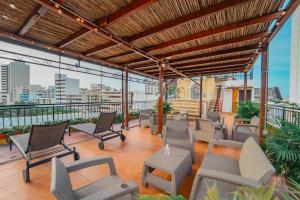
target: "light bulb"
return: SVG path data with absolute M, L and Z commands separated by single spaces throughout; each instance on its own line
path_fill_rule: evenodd
M 9 6 L 11 9 L 16 9 L 16 7 L 14 3 L 10 3 Z

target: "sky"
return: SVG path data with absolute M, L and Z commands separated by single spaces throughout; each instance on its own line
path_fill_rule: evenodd
M 276 36 L 271 43 L 269 47 L 269 87 L 279 86 L 282 95 L 285 99 L 289 99 L 289 88 L 290 66 L 290 58 L 291 36 L 291 19 L 289 19 Z M 119 80 L 108 78 L 100 78 L 99 76 L 82 74 L 82 73 L 61 70 L 61 73 L 66 73 L 69 77 L 80 79 L 80 88 L 89 88 L 90 84 L 95 83 L 102 83 L 116 89 L 121 89 L 121 80 Z M 59 72 L 58 69 L 49 68 L 36 65 L 31 65 L 30 82 L 32 84 L 38 84 L 46 87 L 50 85 L 54 85 L 54 75 Z M 21 52 L 27 54 L 58 60 L 58 56 L 53 54 L 43 52 L 26 48 L 0 41 L 0 49 L 3 49 L 11 51 Z M 254 87 L 259 88 L 260 86 L 260 75 L 261 59 L 259 58 L 254 65 Z M 144 90 L 144 84 L 130 82 L 129 87 L 131 91 L 136 90 Z M 74 64 L 79 61 L 72 59 L 62 58 L 62 61 Z M 82 63 L 82 66 L 96 68 L 100 67 L 89 63 Z M 9 63 L 9 60 L 0 59 L 0 64 Z M 5 53 L 0 52 L 0 56 L 8 56 L 8 54 L 4 55 Z M 11 58 L 16 56 L 9 55 L 10 59 Z
M 291 17 L 289 19 L 271 42 L 269 46 L 269 77 L 268 81 L 269 87 L 273 87 L 278 86 L 282 95 L 284 99 L 289 99 L 289 88 L 290 68 L 291 34 Z M 261 78 L 261 58 L 259 58 L 254 65 L 254 85 L 256 88 L 260 88 Z

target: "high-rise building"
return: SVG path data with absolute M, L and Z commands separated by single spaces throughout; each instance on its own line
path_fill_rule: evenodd
M 30 66 L 26 64 L 23 62 L 18 62 L 14 61 L 16 62 L 11 62 L 10 64 L 2 65 L 1 68 L 1 89 L 3 94 L 7 94 L 8 97 L 9 95 L 9 99 L 13 99 L 13 92 L 14 88 L 22 86 L 29 86 L 30 82 Z
M 55 98 L 57 103 L 61 103 L 78 102 L 79 94 L 80 90 L 79 85 L 79 79 L 75 79 L 67 77 L 67 75 L 63 74 L 55 74 Z M 75 99 L 74 100 L 74 101 L 71 100 Z
M 292 26 L 291 47 L 291 57 L 290 76 L 290 101 L 296 103 L 300 104 L 300 6 L 298 6 L 298 7 L 295 11 L 292 16 Z

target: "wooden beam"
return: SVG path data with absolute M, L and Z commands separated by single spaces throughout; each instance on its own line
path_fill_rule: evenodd
M 85 52 L 85 55 L 90 56 L 95 54 L 98 53 L 103 50 L 107 50 L 114 47 L 118 46 L 119 44 L 114 43 L 116 42 L 108 42 L 110 43 L 106 43 L 102 45 L 100 45 L 98 46 Z M 108 60 L 107 58 L 106 60 Z
M 98 23 L 99 27 L 104 28 L 108 27 L 107 26 L 112 24 L 124 18 L 133 14 L 138 10 L 146 7 L 158 1 L 156 0 L 135 0 L 134 2 L 127 5 L 126 6 L 107 17 L 104 17 L 100 19 L 98 19 Z M 108 43 L 101 45 L 87 51 L 86 54 L 87 55 L 92 55 L 97 53 L 103 50 L 111 48 L 120 45 L 114 42 L 108 42 Z
M 201 74 L 204 73 L 218 71 L 218 72 L 222 71 L 226 72 L 227 71 L 234 70 L 239 69 L 237 70 L 244 69 L 246 65 L 233 65 L 231 66 L 225 66 L 227 67 L 222 66 L 213 68 L 204 68 L 193 71 L 187 72 L 185 72 L 186 75 L 195 77 L 196 76 Z M 171 72 L 165 72 L 167 73 L 163 73 L 166 75 L 174 74 Z M 152 75 L 157 76 L 157 71 L 156 73 L 152 73 Z
M 130 41 L 132 41 L 148 37 L 154 34 L 167 29 L 172 28 L 179 25 L 184 24 L 197 19 L 210 15 L 217 13 L 221 11 L 235 6 L 243 3 L 250 2 L 249 0 L 228 0 L 208 7 L 195 12 L 190 14 L 186 15 L 180 17 L 163 23 L 157 26 L 150 29 L 134 35 L 129 38 Z
M 224 69 L 208 70 L 197 73 L 190 74 L 190 76 L 195 77 L 199 76 L 200 75 L 216 74 L 230 73 L 237 72 L 242 72 L 244 69 L 244 67 L 233 67 L 235 68 L 228 69 Z
M 165 42 L 154 46 L 151 46 L 143 48 L 144 51 L 149 52 L 157 50 L 188 42 L 195 40 L 198 40 L 203 38 L 212 36 L 223 33 L 250 26 L 262 23 L 270 22 L 271 21 L 277 19 L 281 16 L 284 11 L 278 11 L 273 13 L 259 17 L 254 18 L 244 21 L 234 23 L 225 25 L 220 27 L 203 31 L 193 34 L 188 35 L 184 37 Z M 114 58 L 129 55 L 134 53 L 132 52 L 126 52 L 124 53 L 115 55 L 110 57 L 110 58 Z
M 219 64 L 221 63 L 206 65 L 190 67 L 186 67 L 174 68 L 180 70 L 182 72 L 188 72 L 193 71 L 191 72 L 198 71 L 204 69 L 210 69 L 222 67 L 235 66 L 239 66 L 248 64 L 248 61 L 237 61 L 233 62 L 225 63 Z M 145 73 L 148 73 L 156 71 L 156 72 L 159 70 L 146 70 Z
M 102 65 L 108 66 L 120 69 L 121 67 L 121 65 L 107 61 L 103 60 L 104 59 L 88 57 L 82 54 L 71 50 L 65 49 L 60 49 L 53 45 L 40 43 L 39 41 L 36 41 L 20 35 L 10 33 L 0 30 L 0 37 L 6 38 L 10 40 L 17 41 L 27 45 L 34 46 L 45 49 L 48 51 L 54 52 L 58 52 L 58 53 L 67 55 L 75 57 L 76 59 L 80 58 L 87 61 L 98 63 Z M 141 72 L 136 72 L 139 73 Z
M 256 55 L 252 53 L 250 54 L 246 54 L 242 55 L 232 56 L 221 58 L 212 59 L 208 60 L 203 60 L 199 61 L 191 62 L 180 64 L 172 64 L 173 67 L 179 69 L 181 67 L 196 66 L 208 64 L 213 63 L 223 62 L 227 62 L 229 61 L 231 62 L 235 60 L 249 60 Z
M 231 44 L 243 42 L 253 40 L 261 39 L 268 36 L 269 32 L 265 31 L 258 33 L 247 36 L 240 37 L 222 41 L 220 41 L 213 43 L 203 45 L 195 47 L 185 49 L 177 51 L 175 51 L 157 56 L 159 58 L 165 58 L 169 59 L 173 57 L 171 56 L 174 56 L 191 53 L 193 52 L 200 51 L 217 47 L 224 46 Z
M 156 0 L 135 0 L 130 4 L 126 5 L 126 6 L 119 10 L 107 17 L 102 18 L 98 20 L 98 25 L 103 28 L 122 19 L 133 14 L 138 10 L 146 7 L 158 1 Z
M 297 8 L 300 4 L 300 0 L 291 0 L 285 11 L 283 11 L 282 16 L 271 30 L 271 33 L 265 43 L 265 45 L 268 45 L 270 43 L 280 30 L 288 19 Z
M 172 62 L 168 62 L 171 63 L 173 67 L 184 66 L 191 66 L 196 65 L 213 63 L 218 62 L 224 62 L 228 61 L 237 60 L 249 59 L 255 56 L 256 55 L 252 53 L 248 54 L 234 56 L 230 56 L 221 58 L 211 59 L 207 59 L 199 61 L 193 62 L 178 63 L 172 64 Z M 127 68 L 138 70 L 140 71 L 143 70 L 151 69 L 157 67 L 153 64 L 146 64 L 148 65 L 134 66 L 130 66 Z M 211 56 L 217 56 L 217 54 L 210 53 Z
M 76 19 L 81 16 L 75 13 L 70 11 L 62 6 L 60 7 L 61 11 L 61 16 L 74 22 L 90 30 L 94 30 L 96 34 L 99 34 L 106 39 L 116 43 L 120 44 L 134 52 L 150 60 L 157 62 L 159 60 L 153 56 L 150 55 L 146 52 L 129 43 L 123 39 L 113 34 L 93 23 L 87 20 L 86 20 L 82 17 L 80 18 L 84 21 L 80 22 Z M 46 7 L 50 10 L 57 12 L 57 9 L 55 5 L 56 3 L 50 0 L 33 0 L 36 2 Z M 95 28 L 96 29 L 98 30 L 96 32 Z
M 300 4 L 300 0 L 291 0 L 284 11 L 281 18 L 278 21 L 272 28 L 270 32 L 269 37 L 265 40 L 263 45 L 262 46 L 270 44 L 271 42 L 283 26 L 285 23 L 293 13 L 295 10 Z M 247 68 L 247 72 L 252 67 L 258 58 L 260 54 L 258 54 L 253 60 L 249 66 Z M 282 4 L 286 1 L 282 1 L 281 4 Z
M 268 58 L 269 60 L 268 51 L 268 45 L 262 49 L 261 64 L 261 82 L 260 101 L 260 124 L 259 135 L 259 139 L 260 145 L 262 142 L 263 134 L 266 127 L 265 128 L 266 122 L 266 111 L 268 98 Z
M 221 69 L 223 70 L 204 71 L 200 73 L 196 73 L 190 74 L 190 77 L 198 77 L 202 75 L 203 76 L 208 76 L 216 74 L 222 74 L 235 73 L 239 73 L 244 71 L 244 68 L 233 68 L 229 70 L 225 70 Z M 179 78 L 181 77 L 175 74 L 171 75 L 166 75 L 163 77 L 168 78 Z
M 259 48 L 259 44 L 254 44 L 256 45 L 249 45 L 241 47 L 232 48 L 224 50 L 214 51 L 216 52 L 204 53 L 195 55 L 181 58 L 173 59 L 169 60 L 170 65 L 171 64 L 174 64 L 184 62 L 200 59 L 207 58 L 209 58 L 213 56 L 217 56 L 229 54 L 233 53 L 237 53 L 247 51 L 255 50 Z M 125 63 L 127 67 L 131 69 L 137 69 L 141 66 L 136 65 L 132 65 L 139 63 L 135 60 L 131 60 L 133 61 L 128 61 Z M 143 65 L 140 67 L 154 66 L 154 64 L 150 63 L 152 64 L 147 64 Z M 120 63 L 118 64 L 123 65 L 124 63 Z M 137 60 L 138 61 L 142 62 L 141 61 L 141 60 Z M 146 61 L 144 58 L 143 61 Z
M 57 44 L 58 49 L 59 48 L 62 48 L 77 40 L 78 40 L 86 35 L 91 32 L 93 31 L 90 29 L 88 29 L 84 27 L 82 27 L 82 28 L 73 34 L 69 36 Z
M 283 11 L 279 11 L 277 12 L 259 17 L 254 18 L 244 21 L 234 23 L 225 25 L 223 26 L 212 29 L 210 29 L 193 34 L 188 35 L 184 37 L 165 42 L 152 47 L 146 48 L 143 50 L 150 52 L 156 50 L 161 49 L 180 44 L 191 41 L 200 39 L 211 36 L 235 30 L 262 23 L 270 22 L 271 21 L 277 19 L 282 15 Z
M 219 56 L 234 53 L 238 53 L 248 51 L 255 50 L 259 48 L 259 44 L 255 44 L 253 45 L 249 45 L 241 47 L 232 48 L 224 50 L 221 50 L 209 53 L 204 53 L 190 56 L 181 58 L 173 59 L 169 60 L 170 63 L 173 64 L 189 61 L 194 60 L 205 58 L 208 58 L 214 56 Z
M 24 23 L 21 28 L 18 32 L 18 34 L 23 36 L 24 35 L 27 33 L 38 20 L 45 15 L 48 9 L 47 8 L 43 6 L 37 5 L 34 9 L 30 16 L 27 19 Z
M 130 60 L 125 62 L 121 62 L 117 64 L 124 66 L 127 66 L 132 63 L 139 64 L 137 63 L 149 62 L 149 60 L 144 58 L 140 58 L 132 60 Z M 153 62 L 151 63 L 155 63 L 157 62 Z

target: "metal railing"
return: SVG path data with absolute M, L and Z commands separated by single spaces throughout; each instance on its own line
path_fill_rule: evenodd
M 95 102 L 91 103 L 77 103 L 55 104 L 47 104 L 25 105 L 10 105 L 0 106 L 0 128 L 3 128 L 15 126 L 37 124 L 41 124 L 47 122 L 63 120 L 69 120 L 81 118 L 86 119 L 97 117 L 102 112 L 113 112 L 115 111 L 120 114 L 122 113 L 122 102 Z M 137 112 L 142 109 L 154 108 L 155 101 L 134 101 L 129 103 L 129 112 Z
M 291 107 L 276 105 L 268 105 L 267 118 L 269 123 L 274 124 L 274 123 L 277 119 L 281 119 L 293 124 L 300 126 L 300 108 L 295 107 Z

